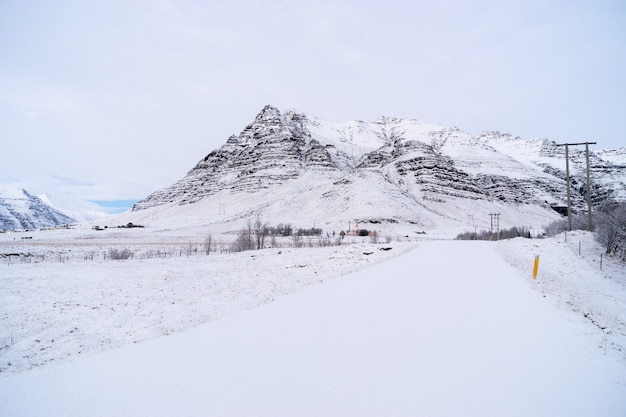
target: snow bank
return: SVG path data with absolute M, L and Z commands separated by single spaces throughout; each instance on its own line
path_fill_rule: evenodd
M 626 265 L 618 259 L 605 256 L 603 248 L 594 241 L 592 232 L 574 231 L 549 239 L 517 239 L 498 242 L 498 249 L 507 261 L 516 267 L 527 277 L 531 275 L 535 255 L 539 257 L 539 267 L 537 280 L 528 280 L 531 287 L 548 299 L 558 308 L 573 312 L 593 327 L 602 348 L 626 362 Z

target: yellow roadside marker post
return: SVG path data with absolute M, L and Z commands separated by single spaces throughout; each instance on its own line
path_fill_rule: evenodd
M 533 272 L 533 279 L 536 279 L 537 277 L 539 261 L 539 255 L 535 256 Z

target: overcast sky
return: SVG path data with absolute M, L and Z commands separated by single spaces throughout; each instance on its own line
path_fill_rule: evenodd
M 381 116 L 404 117 L 458 128 L 469 133 L 497 130 L 526 138 L 545 137 L 559 142 L 598 141 L 597 148 L 626 147 L 626 4 L 623 0 L 381 1 L 102 0 L 0 0 L 0 185 L 21 185 L 32 193 L 67 194 L 90 200 L 139 199 L 180 179 L 206 154 L 224 144 L 230 134 L 238 134 L 267 103 L 284 110 L 293 108 L 328 121 L 373 120 Z

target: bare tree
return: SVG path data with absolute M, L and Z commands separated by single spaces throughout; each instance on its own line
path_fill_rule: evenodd
M 203 249 L 206 255 L 209 255 L 213 245 L 213 240 L 212 235 L 208 234 L 205 238 L 203 245 Z
M 256 240 L 256 250 L 263 248 L 265 244 L 265 238 L 269 235 L 270 229 L 269 224 L 263 222 L 260 216 L 257 217 L 254 223 L 254 233 Z
M 248 220 L 247 224 L 244 228 L 240 230 L 236 240 L 232 243 L 231 247 L 233 252 L 239 252 L 253 249 L 253 238 L 254 234 L 251 220 Z
M 191 241 L 188 241 L 187 245 L 183 248 L 183 251 L 187 254 L 185 255 L 190 256 L 192 253 L 197 251 L 196 245 Z
M 596 228 L 595 239 L 604 246 L 607 254 L 615 254 L 626 247 L 626 203 L 611 202 L 604 205 L 596 214 Z

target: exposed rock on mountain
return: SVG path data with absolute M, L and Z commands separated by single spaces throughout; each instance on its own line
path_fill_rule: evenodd
M 188 205 L 222 193 L 242 195 L 269 191 L 257 200 L 258 212 L 295 213 L 313 202 L 324 216 L 340 213 L 347 218 L 359 218 L 374 222 L 381 220 L 428 224 L 425 217 L 436 216 L 465 218 L 478 210 L 480 214 L 506 207 L 519 211 L 541 212 L 548 217 L 555 214 L 553 208 L 566 205 L 564 149 L 545 139 L 526 140 L 497 132 L 489 132 L 478 135 L 467 134 L 458 129 L 426 124 L 410 119 L 381 118 L 371 122 L 328 123 L 292 110 L 282 113 L 274 107 L 267 105 L 241 133 L 230 137 L 222 147 L 209 153 L 183 178 L 171 186 L 155 192 L 136 204 L 133 211 L 166 205 Z M 626 149 L 594 152 L 590 155 L 594 205 L 609 199 L 626 200 Z M 570 154 L 573 205 L 576 210 L 586 210 L 585 149 L 571 147 Z
M 267 106 L 257 116 L 254 122 L 247 126 L 239 136 L 231 136 L 221 148 L 213 151 L 204 158 L 189 172 L 185 178 L 168 188 L 156 192 L 134 206 L 135 210 L 169 202 L 192 203 L 223 189 L 238 191 L 249 192 L 279 184 L 295 178 L 308 169 L 323 170 L 340 170 L 327 148 L 311 135 L 305 124 L 306 116 L 295 112 L 289 112 L 282 116 L 276 108 Z
M 0 230 L 10 230 L 27 229 L 56 226 L 75 222 L 73 219 L 47 204 L 39 198 L 30 194 L 25 189 L 0 189 Z

